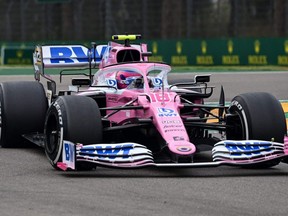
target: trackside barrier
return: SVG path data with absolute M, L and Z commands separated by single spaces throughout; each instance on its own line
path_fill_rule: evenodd
M 168 40 L 148 41 L 148 48 L 153 54 L 150 59 L 158 61 L 159 60 L 167 62 L 174 66 L 190 66 L 188 65 L 198 66 L 263 66 L 267 65 L 288 66 L 288 38 L 232 38 L 230 39 L 198 39 L 176 40 Z
M 288 66 L 288 38 L 233 38 L 229 39 L 196 39 L 174 40 L 144 40 L 143 42 L 148 44 L 148 50 L 154 54 L 149 59 L 153 61 L 163 61 L 174 66 L 243 66 L 263 66 L 267 65 L 284 66 Z M 32 64 L 32 55 L 34 47 L 39 44 L 32 44 L 30 43 L 18 45 L 11 43 L 7 43 L 6 45 L 1 47 L 1 63 L 4 65 Z M 90 44 L 90 42 L 78 42 L 72 44 Z M 58 44 L 63 44 L 63 42 L 59 42 Z M 101 44 L 105 44 L 102 41 Z M 57 42 L 52 43 L 57 44 Z
M 10 46 L 2 46 L 1 49 L 1 64 L 4 65 L 32 65 L 33 63 L 32 55 L 34 50 L 34 47 L 28 47 Z

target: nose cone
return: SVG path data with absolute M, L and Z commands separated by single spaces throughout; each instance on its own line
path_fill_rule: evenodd
M 176 141 L 170 142 L 168 143 L 168 147 L 170 151 L 179 155 L 191 155 L 195 153 L 196 149 L 195 145 L 187 141 L 183 141 L 185 140 L 181 141 Z

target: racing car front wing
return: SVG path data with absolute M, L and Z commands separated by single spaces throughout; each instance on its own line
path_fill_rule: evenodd
M 255 166 L 275 160 L 286 159 L 282 161 L 287 161 L 288 155 L 288 142 L 282 143 L 254 140 L 235 141 L 231 140 L 225 140 L 227 141 L 222 141 L 215 144 L 212 150 L 212 155 L 213 161 L 211 162 L 174 163 L 155 163 L 152 152 L 143 145 L 136 143 L 99 144 L 84 145 L 80 144 L 75 144 L 69 141 L 64 141 L 63 144 L 62 161 L 57 164 L 58 168 L 65 170 L 76 170 L 76 162 L 86 162 L 95 163 L 95 165 L 118 168 L 128 168 L 155 167 L 214 167 L 222 165 L 238 166 L 255 165 Z

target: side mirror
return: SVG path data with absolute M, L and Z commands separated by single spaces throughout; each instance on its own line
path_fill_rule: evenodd
M 194 78 L 194 82 L 197 83 L 205 83 L 210 82 L 210 76 L 212 75 L 209 74 L 207 75 L 195 75 Z
M 145 57 L 147 57 L 152 56 L 152 52 L 142 52 L 142 56 Z
M 75 86 L 90 86 L 91 84 L 91 80 L 89 79 L 72 79 L 72 85 Z

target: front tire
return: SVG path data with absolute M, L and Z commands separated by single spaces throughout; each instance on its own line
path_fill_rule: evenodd
M 234 124 L 238 124 L 241 131 L 238 131 L 238 133 L 230 133 L 233 131 L 228 131 L 227 135 L 227 139 L 244 139 L 242 140 L 255 139 L 269 141 L 274 140 L 272 141 L 283 143 L 286 130 L 286 121 L 284 112 L 280 103 L 274 96 L 268 93 L 262 92 L 257 92 L 255 93 L 247 93 L 239 95 L 234 97 L 228 110 L 229 113 L 236 115 L 236 121 L 234 121 Z
M 45 134 L 45 151 L 48 158 L 53 167 L 57 169 L 57 163 L 62 162 L 62 158 L 63 140 L 70 141 L 74 143 L 89 144 L 93 144 L 102 142 L 102 138 L 103 134 L 102 129 L 102 124 L 100 112 L 99 108 L 97 104 L 92 98 L 81 96 L 61 96 L 53 103 L 51 105 L 47 113 L 44 132 Z M 79 163 L 75 165 L 77 169 L 93 168 L 87 164 L 84 168 L 83 164 Z
M 273 141 L 283 143 L 286 132 L 286 120 L 284 112 L 280 103 L 274 96 L 268 93 L 262 92 L 257 92 L 255 93 L 247 93 L 239 95 L 234 97 L 228 110 L 227 120 L 227 124 L 228 128 L 231 127 L 231 129 L 227 129 L 226 135 L 227 135 L 226 139 L 237 140 L 258 140 Z M 270 161 L 261 165 L 261 167 L 267 168 L 279 164 L 280 160 L 276 160 Z

